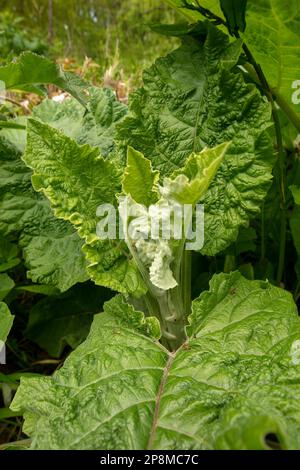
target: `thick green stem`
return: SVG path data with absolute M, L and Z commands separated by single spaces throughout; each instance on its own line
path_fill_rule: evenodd
M 190 310 L 190 291 L 191 287 L 190 274 L 190 257 L 188 253 L 184 248 L 185 244 L 184 239 L 181 244 L 175 252 L 174 256 L 176 261 L 173 270 L 175 278 L 178 284 L 175 288 L 164 291 L 153 290 L 153 286 L 149 286 L 158 303 L 160 312 L 162 331 L 162 337 L 168 342 L 170 351 L 174 351 L 182 345 L 186 339 L 185 329 L 186 319 L 189 313 L 186 309 Z M 185 282 L 188 283 L 187 292 L 183 292 Z
M 156 316 L 160 322 L 162 333 L 161 341 L 164 346 L 171 351 L 175 350 L 185 341 L 184 322 L 180 299 L 177 298 L 177 292 L 169 294 L 172 291 L 167 291 L 159 296 L 155 293 L 149 290 L 144 297 L 145 302 L 150 316 Z
M 177 350 L 182 345 L 186 339 L 185 328 L 185 320 L 186 318 L 182 301 L 180 285 L 175 288 L 167 291 L 162 294 L 163 295 L 157 297 L 158 302 L 162 319 L 162 334 L 169 344 L 169 349 L 173 351 Z
M 142 299 L 147 308 L 148 314 L 152 316 L 156 316 L 160 322 L 162 333 L 161 343 L 171 351 L 174 351 L 182 345 L 186 339 L 185 329 L 186 319 L 190 309 L 190 267 L 190 262 L 185 262 L 184 273 L 184 278 L 187 285 L 187 296 L 183 302 L 182 287 L 182 263 L 185 258 L 189 261 L 189 256 L 185 250 L 185 240 L 181 241 L 174 254 L 174 263 L 173 270 L 177 285 L 175 288 L 164 291 L 151 283 L 149 275 L 148 269 L 140 259 L 132 242 L 126 230 L 125 237 L 126 243 L 144 281 L 148 289 L 147 293 Z

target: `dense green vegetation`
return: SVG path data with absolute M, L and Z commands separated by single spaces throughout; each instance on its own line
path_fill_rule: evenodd
M 27 0 L 4 5 L 0 82 L 5 84 L 0 121 L 0 340 L 6 343 L 7 363 L 1 367 L 1 448 L 62 449 L 300 449 L 300 186 L 299 145 L 300 123 L 300 6 L 298 1 L 254 0 L 232 1 L 188 0 L 104 2 L 35 2 Z M 130 98 L 120 92 L 119 82 L 133 76 Z M 178 225 L 187 224 L 189 230 L 178 235 Z M 119 218 L 109 222 L 103 208 Z M 115 77 L 104 72 L 116 63 Z M 86 54 L 92 59 L 76 71 Z M 204 236 L 201 246 L 192 243 L 201 238 L 202 228 Z M 28 18 L 28 8 L 38 12 Z M 156 23 L 150 32 L 145 23 Z M 154 213 L 157 231 L 151 225 Z M 103 233 L 102 227 L 117 229 Z M 62 60 L 64 55 L 76 61 Z
M 141 71 L 160 55 L 168 52 L 176 41 L 163 38 L 158 39 L 151 32 L 149 25 L 161 22 L 173 22 L 177 15 L 174 11 L 158 0 L 103 0 L 99 1 L 91 0 L 44 0 L 37 2 L 33 0 L 4 0 L 0 6 L 0 28 L 3 32 L 0 37 L 0 56 L 2 60 L 19 53 L 23 50 L 31 50 L 35 52 L 45 52 L 53 58 L 75 61 L 72 66 L 82 66 L 86 56 L 94 61 L 93 78 L 100 82 L 104 73 L 108 68 L 114 66 L 114 79 L 119 78 L 121 73 L 123 78 L 127 80 L 133 75 L 133 80 L 140 77 Z

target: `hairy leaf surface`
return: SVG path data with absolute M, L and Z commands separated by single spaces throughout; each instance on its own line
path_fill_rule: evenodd
M 0 136 L 0 166 L 1 170 L 0 183 L 0 232 L 3 236 L 18 239 L 20 245 L 23 249 L 26 264 L 28 268 L 28 277 L 35 282 L 50 284 L 56 286 L 62 291 L 66 290 L 75 283 L 85 281 L 87 277 L 85 259 L 81 249 L 82 242 L 69 223 L 55 219 L 47 199 L 33 190 L 31 183 L 31 172 L 22 161 L 20 152 L 6 139 Z
M 26 131 L 7 129 L 1 129 L 0 134 L 3 138 L 3 150 L 2 167 L 5 172 L 2 181 L 2 216 L 0 222 L 1 232 L 11 236 L 20 232 L 20 240 L 29 270 L 28 276 L 36 282 L 57 285 L 62 291 L 66 290 L 75 283 L 85 281 L 87 277 L 84 255 L 81 250 L 82 243 L 68 222 L 64 222 L 55 218 L 46 199 L 33 191 L 30 181 L 31 172 L 21 163 L 19 152 L 24 152 Z M 94 146 L 98 146 L 104 156 L 108 156 L 114 149 L 114 140 L 115 126 L 123 117 L 126 112 L 126 107 L 117 101 L 112 90 L 92 87 L 89 90 L 90 98 L 86 110 L 73 98 L 66 99 L 62 104 L 51 100 L 44 100 L 33 112 L 34 117 L 50 124 L 81 143 L 88 141 Z M 112 258 L 109 252 L 107 258 Z M 6 143 L 6 139 L 12 143 Z
M 35 171 L 32 180 L 34 188 L 38 191 L 42 191 L 50 199 L 55 215 L 60 218 L 70 221 L 77 229 L 80 236 L 85 239 L 86 243 L 84 250 L 89 263 L 89 272 L 93 280 L 99 284 L 121 292 L 139 295 L 145 291 L 145 286 L 133 261 L 129 259 L 125 243 L 117 239 L 105 239 L 101 240 L 96 234 L 96 228 L 98 220 L 97 210 L 100 205 L 107 204 L 116 205 L 116 195 L 121 189 L 121 174 L 119 169 L 111 162 L 102 158 L 99 154 L 99 149 L 86 145 L 79 145 L 73 140 L 51 127 L 35 120 L 30 119 L 28 123 L 28 142 L 24 159 L 25 163 Z
M 33 449 L 268 449 L 265 437 L 270 434 L 276 434 L 282 448 L 300 449 L 299 420 L 294 418 L 300 414 L 300 323 L 296 307 L 290 294 L 265 282 L 247 280 L 236 272 L 228 275 L 215 275 L 210 284 L 210 291 L 204 293 L 193 304 L 187 342 L 175 353 L 171 354 L 158 344 L 155 322 L 145 329 L 146 324 L 142 314 L 135 311 L 118 297 L 106 304 L 105 313 L 96 316 L 88 339 L 71 354 L 63 367 L 51 377 L 22 379 L 11 409 L 25 414 L 25 432 L 31 436 Z

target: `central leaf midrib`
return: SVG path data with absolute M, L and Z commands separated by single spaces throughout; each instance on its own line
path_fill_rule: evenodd
M 158 393 L 156 398 L 154 414 L 150 433 L 149 440 L 147 445 L 147 449 L 149 450 L 153 449 L 153 444 L 155 439 L 157 427 L 160 408 L 161 401 L 166 383 L 168 378 L 168 375 L 174 359 L 175 357 L 176 356 L 170 353 L 169 356 L 168 360 L 164 369 L 161 381 L 159 386 Z

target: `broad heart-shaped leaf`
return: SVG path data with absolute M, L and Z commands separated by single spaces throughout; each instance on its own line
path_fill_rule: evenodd
M 253 86 L 245 84 L 242 74 L 230 70 L 236 59 L 236 43 L 230 45 L 225 35 L 208 24 L 208 33 L 206 41 L 202 44 L 192 39 L 187 39 L 181 47 L 164 58 L 158 59 L 154 65 L 144 73 L 144 87 L 134 93 L 129 104 L 129 113 L 119 126 L 118 138 L 124 162 L 126 145 L 131 145 L 151 160 L 154 169 L 159 169 L 162 176 L 169 176 L 173 171 L 182 166 L 192 152 L 198 153 L 205 147 L 213 147 L 221 143 L 233 141 L 217 174 L 201 202 L 205 205 L 205 243 L 202 253 L 212 255 L 224 249 L 236 239 L 240 225 L 246 226 L 250 217 L 258 211 L 269 187 L 273 162 L 273 149 L 266 131 L 270 124 L 270 108 Z
M 283 449 L 300 449 L 300 322 L 296 307 L 290 294 L 265 282 L 245 280 L 238 272 L 228 274 L 215 275 L 210 284 L 210 291 L 204 293 L 194 302 L 190 325 L 188 329 L 189 339 L 176 353 L 169 353 L 154 339 L 145 335 L 141 313 L 135 312 L 118 297 L 106 304 L 105 313 L 96 316 L 89 337 L 67 359 L 64 366 L 51 377 L 23 379 L 12 404 L 12 410 L 24 413 L 25 421 L 24 431 L 32 437 L 32 449 L 268 449 L 265 437 L 275 433 Z
M 96 233 L 96 227 L 99 220 L 97 213 L 98 207 L 107 204 L 113 206 L 117 202 L 115 196 L 121 189 L 121 172 L 112 162 L 103 159 L 99 154 L 99 149 L 86 145 L 79 145 L 73 140 L 53 128 L 38 121 L 30 119 L 28 123 L 28 135 L 26 151 L 23 159 L 28 166 L 34 170 L 32 180 L 34 188 L 38 191 L 42 191 L 49 199 L 56 216 L 69 221 L 77 228 L 79 235 L 87 241 L 84 249 L 89 265 L 88 270 L 92 278 L 96 283 L 124 293 L 133 293 L 138 296 L 145 292 L 146 288 L 134 262 L 128 258 L 128 252 L 124 241 L 115 239 L 108 239 L 100 240 Z
M 298 0 L 247 0 L 247 9 L 246 18 L 247 26 L 243 38 L 258 64 L 262 67 L 265 76 L 279 99 L 279 104 L 284 109 L 288 108 L 288 114 L 299 131 L 300 127 L 300 49 L 299 37 L 300 17 L 300 4 Z M 199 11 L 191 10 L 184 7 L 185 2 L 196 5 L 195 0 L 164 0 L 176 9 L 192 22 L 196 22 L 204 18 Z M 200 5 L 224 19 L 218 0 L 201 0 Z M 237 0 L 237 4 L 244 3 Z
M 121 121 L 127 111 L 126 106 L 117 101 L 114 92 L 110 89 L 102 89 L 94 87 L 89 87 L 89 99 L 86 110 L 74 99 L 70 98 L 65 100 L 61 103 L 50 100 L 45 100 L 33 110 L 33 117 L 62 131 L 67 135 L 81 144 L 87 143 L 88 145 L 100 147 L 102 157 L 107 157 L 114 149 L 114 137 L 116 124 Z
M 67 344 L 74 349 L 85 339 L 90 329 L 94 314 L 102 310 L 103 302 L 109 299 L 112 296 L 109 290 L 96 286 L 92 283 L 83 283 L 75 286 L 62 294 L 44 298 L 35 304 L 30 312 L 28 324 L 24 335 L 38 344 L 42 349 L 47 350 L 50 355 L 54 357 L 59 357 Z
M 23 250 L 29 278 L 36 282 L 53 285 L 64 291 L 77 282 L 82 282 L 87 279 L 86 262 L 81 249 L 82 242 L 70 224 L 55 218 L 51 210 L 49 203 L 46 198 L 34 191 L 31 184 L 31 172 L 22 161 L 20 152 L 16 149 L 12 143 L 0 136 L 0 234 L 6 238 L 17 239 Z
M 8 307 L 4 302 L 0 302 L 0 353 L 2 348 L 1 342 L 5 342 L 9 333 L 13 323 L 14 318 L 13 314 L 12 316 Z
M 41 94 L 41 89 L 37 85 L 52 84 L 68 92 L 72 95 L 80 102 L 85 105 L 87 98 L 84 92 L 88 87 L 87 83 L 77 75 L 62 70 L 57 64 L 46 58 L 28 51 L 20 55 L 15 62 L 0 67 L 0 81 L 3 81 L 7 90 L 13 90 L 30 91 L 36 93 Z

